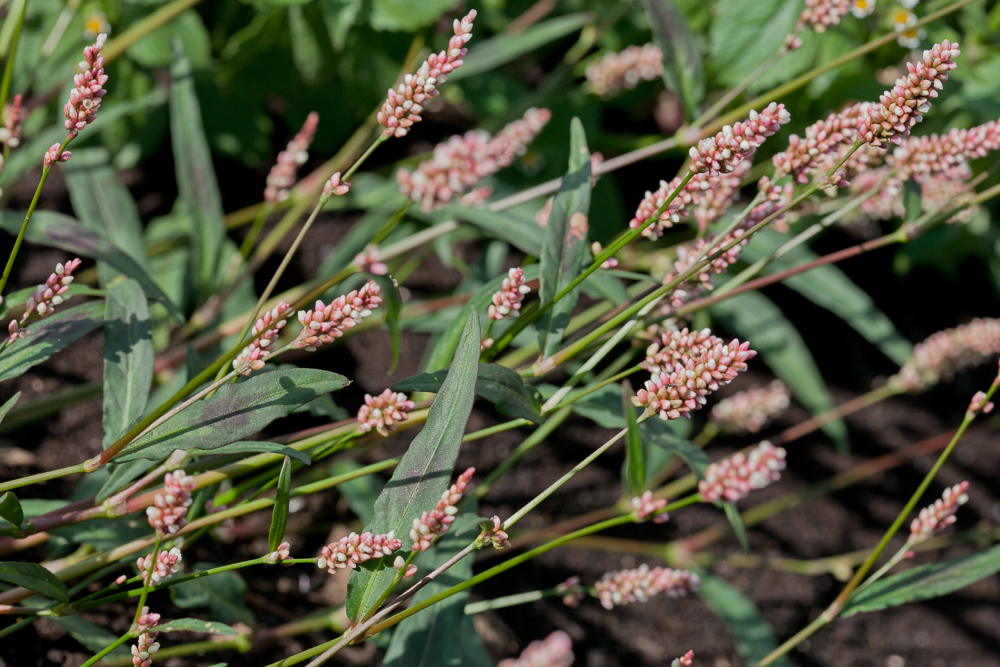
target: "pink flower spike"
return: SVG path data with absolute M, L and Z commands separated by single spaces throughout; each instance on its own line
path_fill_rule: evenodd
M 154 496 L 154 503 L 146 509 L 148 524 L 162 534 L 176 534 L 186 523 L 185 515 L 192 502 L 191 492 L 195 489 L 194 478 L 181 470 L 169 472 L 164 476 L 164 488 Z
M 788 389 L 780 380 L 776 380 L 766 387 L 755 387 L 738 393 L 721 401 L 712 408 L 710 420 L 724 432 L 742 435 L 758 432 L 765 427 L 772 418 L 790 406 L 790 397 Z
M 572 641 L 568 634 L 562 631 L 555 631 L 543 640 L 531 642 L 518 659 L 508 658 L 500 661 L 496 667 L 567 667 L 573 663 L 574 657 L 572 651 Z
M 74 279 L 72 275 L 82 262 L 78 257 L 64 264 L 57 264 L 53 273 L 47 278 L 46 282 L 38 286 L 32 296 L 27 299 L 20 323 L 24 325 L 30 318 L 42 318 L 51 314 L 57 306 L 63 302 L 63 296 Z M 9 331 L 13 335 L 16 331 Z
M 401 540 L 395 538 L 394 530 L 386 534 L 376 535 L 366 532 L 360 535 L 352 532 L 347 536 L 322 548 L 321 555 L 317 560 L 317 566 L 321 569 L 325 569 L 331 574 L 336 574 L 338 570 L 346 568 L 355 569 L 357 565 L 373 558 L 380 558 L 390 555 L 402 546 Z
M 915 392 L 928 389 L 942 380 L 948 380 L 956 373 L 980 365 L 1000 352 L 1000 320 L 991 318 L 977 318 L 967 324 L 935 333 L 914 347 L 913 356 L 890 381 L 904 391 Z
M 645 519 L 652 517 L 655 523 L 664 523 L 669 519 L 668 515 L 664 513 L 654 516 L 654 514 L 667 505 L 666 499 L 654 499 L 653 494 L 651 490 L 646 490 L 641 497 L 633 497 L 631 501 L 631 505 L 638 518 Z
M 309 113 L 301 129 L 287 145 L 286 149 L 278 154 L 277 159 L 267 178 L 264 194 L 265 201 L 272 204 L 282 202 L 288 198 L 292 187 L 296 181 L 297 171 L 308 159 L 308 150 L 314 138 L 318 126 L 319 114 L 314 111 Z
M 802 138 L 795 134 L 789 136 L 788 149 L 773 156 L 772 161 L 779 177 L 786 174 L 792 175 L 796 182 L 803 184 L 808 183 L 810 174 L 816 170 L 820 158 L 835 151 L 841 146 L 853 144 L 858 135 L 858 121 L 867 115 L 870 103 L 858 103 L 847 107 L 837 113 L 831 114 L 825 119 L 816 122 L 805 129 Z
M 20 144 L 21 134 L 21 121 L 23 113 L 23 95 L 19 93 L 14 97 L 13 101 L 7 109 L 3 125 L 0 129 L 0 143 L 11 149 L 17 148 Z
M 808 26 L 818 33 L 823 33 L 829 28 L 837 26 L 841 21 L 852 9 L 853 0 L 806 0 L 806 9 L 802 11 L 794 33 L 799 33 L 804 27 Z
M 605 98 L 609 98 L 625 89 L 633 89 L 642 81 L 652 81 L 660 78 L 663 71 L 663 52 L 657 45 L 650 43 L 642 46 L 631 45 L 621 52 L 605 54 L 602 59 L 587 67 L 585 74 L 591 89 L 595 94 Z
M 390 389 L 386 389 L 376 397 L 365 394 L 365 404 L 359 410 L 357 417 L 360 432 L 367 433 L 374 429 L 383 436 L 388 436 L 389 432 L 395 429 L 395 423 L 407 420 L 409 412 L 414 409 L 415 403 L 407 398 L 406 394 L 399 392 L 394 392 Z
M 682 656 L 672 661 L 671 667 L 691 667 L 692 664 L 693 666 L 694 654 L 693 650 L 690 650 Z
M 501 528 L 503 524 L 498 516 L 492 516 L 492 526 L 486 525 L 483 532 L 484 545 L 489 544 L 495 549 L 500 550 L 511 547 L 511 545 L 508 539 L 508 534 Z
M 790 121 L 790 116 L 783 104 L 772 103 L 760 112 L 751 110 L 747 120 L 726 126 L 714 136 L 701 140 L 696 147 L 692 146 L 689 152 L 692 161 L 690 169 L 694 174 L 705 173 L 714 176 L 724 173 L 732 172 L 740 161 L 750 156 L 761 146 L 765 139 L 779 130 L 780 126 Z
M 664 567 L 650 568 L 647 564 L 635 569 L 608 572 L 593 586 L 603 608 L 610 610 L 617 606 L 638 602 L 645 602 L 655 595 L 664 594 L 671 598 L 682 597 L 697 590 L 700 585 L 700 579 L 697 574 L 683 570 L 676 570 Z
M 780 471 L 785 468 L 785 450 L 764 440 L 746 456 L 739 452 L 730 457 L 711 464 L 705 472 L 704 479 L 699 482 L 698 489 L 706 502 L 726 501 L 734 502 L 747 496 L 751 490 L 761 489 L 780 478 Z
M 906 545 L 914 545 L 927 540 L 939 533 L 957 520 L 955 516 L 959 507 L 968 501 L 968 496 L 966 492 L 969 486 L 969 481 L 964 481 L 959 484 L 945 489 L 941 498 L 937 500 L 931 505 L 922 509 L 917 516 L 911 523 L 911 532 Z
M 55 163 L 68 161 L 73 154 L 69 151 L 60 151 L 61 145 L 60 143 L 55 143 L 45 152 L 43 161 L 45 169 L 48 169 Z
M 506 317 L 517 318 L 524 299 L 531 289 L 525 283 L 523 268 L 517 267 L 509 270 L 508 275 L 501 283 L 501 289 L 492 295 L 492 303 L 488 309 L 488 316 L 491 320 L 500 321 Z
M 984 157 L 990 152 L 1000 149 L 1000 122 L 994 120 L 970 129 L 954 129 L 946 134 L 906 138 L 886 159 L 889 165 L 894 166 L 899 177 L 905 180 L 912 176 L 920 179 L 937 174 L 947 173 L 965 165 L 971 160 Z
M 969 413 L 974 414 L 982 413 L 983 414 L 988 414 L 993 411 L 994 406 L 993 402 L 987 401 L 987 397 L 986 393 L 982 391 L 978 391 L 973 397 L 968 408 Z
M 350 182 L 342 181 L 340 172 L 335 172 L 330 178 L 324 186 L 323 190 L 323 194 L 325 197 L 346 195 L 350 190 L 351 186 Z
M 370 316 L 382 301 L 380 295 L 381 287 L 374 281 L 369 281 L 360 289 L 336 298 L 328 306 L 318 299 L 313 310 L 303 310 L 298 312 L 297 317 L 303 327 L 292 347 L 314 351 L 320 344 L 333 342 L 336 338 L 341 337 L 346 330 L 352 328 L 365 318 Z
M 291 305 L 283 301 L 274 308 L 260 316 L 252 328 L 251 333 L 255 338 L 236 356 L 232 363 L 234 369 L 243 375 L 248 376 L 254 371 L 262 369 L 273 348 L 274 343 L 293 312 Z
M 409 534 L 412 543 L 411 547 L 412 551 L 417 552 L 428 549 L 436 538 L 447 533 L 458 512 L 457 505 L 464 493 L 475 472 L 475 468 L 470 467 L 457 478 L 456 482 L 447 489 L 430 512 L 423 512 L 421 517 L 413 519 L 412 528 Z
M 137 566 L 143 581 L 149 580 L 151 586 L 155 586 L 180 570 L 180 564 L 183 559 L 180 549 L 175 547 L 167 551 L 160 551 L 154 564 L 151 553 L 137 560 Z
M 109 80 L 103 69 L 104 59 L 100 55 L 107 37 L 103 32 L 97 36 L 94 45 L 84 48 L 84 60 L 78 64 L 82 72 L 74 76 L 74 87 L 64 108 L 64 126 L 67 130 L 70 138 L 76 137 L 79 131 L 95 120 L 103 97 L 107 93 L 103 86 Z

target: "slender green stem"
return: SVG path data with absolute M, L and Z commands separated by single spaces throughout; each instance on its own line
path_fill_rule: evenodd
M 90 667 L 98 662 L 102 658 L 111 653 L 112 651 L 126 642 L 132 637 L 131 633 L 127 633 L 117 639 L 113 643 L 106 647 L 82 664 L 81 667 Z
M 143 608 L 150 589 L 150 585 L 152 581 L 152 575 L 156 567 L 161 544 L 162 536 L 158 531 L 151 555 L 149 566 L 143 578 L 143 585 L 140 593 L 140 597 L 132 623 L 134 626 L 138 621 L 142 613 Z
M 495 610 L 532 602 L 546 598 L 565 594 L 556 588 L 551 589 L 531 591 L 473 603 L 467 604 L 464 609 L 465 615 L 472 615 L 488 611 Z

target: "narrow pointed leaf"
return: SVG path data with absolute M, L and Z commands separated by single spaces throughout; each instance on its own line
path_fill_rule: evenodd
M 740 591 L 717 576 L 699 573 L 702 579 L 698 594 L 707 605 L 725 624 L 736 641 L 738 651 L 748 665 L 756 664 L 778 647 L 774 630 L 763 617 L 755 604 Z M 791 667 L 791 663 L 785 656 L 772 663 L 777 667 Z
M 469 222 L 490 236 L 505 241 L 529 255 L 536 257 L 540 256 L 544 234 L 544 230 L 534 223 L 520 218 L 508 212 L 494 212 L 487 209 L 466 206 L 456 203 L 447 207 L 447 211 L 457 219 Z
M 512 369 L 497 364 L 480 363 L 476 385 L 476 395 L 494 404 L 501 414 L 530 420 L 542 424 L 542 418 L 537 409 L 537 402 L 534 394 L 524 383 L 520 375 Z M 448 369 L 443 369 L 432 373 L 425 373 L 401 380 L 393 385 L 393 389 L 400 391 L 437 393 L 448 375 Z
M 641 496 L 646 486 L 646 467 L 642 439 L 638 422 L 638 412 L 630 400 L 633 394 L 632 386 L 626 379 L 622 384 L 622 402 L 624 418 L 627 430 L 626 439 L 626 459 L 625 464 L 628 489 L 632 497 Z
M 0 497 L 0 517 L 8 522 L 15 527 L 19 527 L 24 520 L 24 513 L 20 502 L 16 496 L 11 492 L 5 492 Z
M 400 314 L 402 307 L 402 300 L 396 281 L 390 276 L 372 276 L 380 287 L 383 300 L 382 306 L 385 313 L 384 322 L 389 331 L 391 339 L 392 361 L 388 374 L 395 372 L 399 359 L 401 348 Z
M 745 554 L 749 554 L 750 550 L 746 528 L 741 515 L 735 504 L 731 502 L 723 502 L 722 504 L 727 518 Z
M 21 392 L 19 391 L 0 407 L 0 423 L 4 419 L 10 410 L 12 409 L 19 399 Z
M 663 79 L 666 86 L 680 97 L 689 121 L 698 115 L 700 103 L 704 96 L 705 89 L 703 60 L 695 36 L 681 11 L 672 0 L 643 0 L 656 42 L 663 52 Z
M 190 618 L 174 619 L 162 625 L 155 626 L 158 633 L 166 633 L 180 631 L 185 631 L 221 635 L 239 635 L 238 631 L 231 627 L 223 623 Z
M 289 510 L 291 475 L 291 460 L 290 456 L 285 456 L 279 473 L 275 501 L 273 508 L 271 523 L 268 535 L 268 545 L 269 553 L 277 550 L 283 539 L 288 518 Z
M 695 444 L 678 436 L 672 429 L 671 425 L 656 418 L 650 418 L 639 424 L 643 442 L 668 451 L 680 457 L 687 465 L 700 479 L 704 479 L 704 473 L 710 463 L 707 454 Z
M 20 562 L 0 562 L 0 581 L 25 588 L 60 602 L 69 602 L 69 596 L 65 586 L 53 573 L 36 563 Z
M 468 316 L 459 346 L 448 375 L 434 401 L 424 427 L 408 448 L 376 503 L 374 517 L 364 529 L 377 535 L 393 531 L 402 542 L 402 550 L 409 550 L 410 543 L 409 532 L 413 519 L 432 509 L 448 486 L 474 400 L 481 339 L 478 313 L 474 312 Z M 349 580 L 347 610 L 349 617 L 355 619 L 368 612 L 392 582 L 395 572 L 391 564 L 369 562 L 364 566 L 352 572 Z
M 30 368 L 45 361 L 57 352 L 71 345 L 87 334 L 101 326 L 104 316 L 104 302 L 96 301 L 59 311 L 43 320 L 29 324 L 27 328 L 29 334 L 26 338 L 18 340 L 6 349 L 0 357 L 0 381 L 20 376 Z
M 116 441 L 128 426 L 143 415 L 153 379 L 155 355 L 152 338 L 152 328 L 145 294 L 138 282 L 119 276 L 109 284 L 106 298 L 103 391 L 103 418 L 104 434 L 103 445 L 105 449 Z
M 309 456 L 303 452 L 288 446 L 277 443 L 262 441 L 245 441 L 232 443 L 203 452 L 199 449 L 192 450 L 195 454 L 202 453 L 217 455 L 255 453 L 277 453 L 297 460 L 307 465 L 312 464 Z

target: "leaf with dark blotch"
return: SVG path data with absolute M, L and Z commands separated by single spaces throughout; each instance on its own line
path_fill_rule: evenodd
M 274 506 L 273 506 L 271 523 L 268 535 L 268 553 L 276 551 L 283 540 L 289 512 L 291 477 L 291 458 L 285 455 L 278 477 Z
M 985 551 L 939 562 L 917 566 L 875 582 L 850 599 L 841 616 L 851 616 L 858 613 L 875 611 L 950 594 L 1000 571 L 1000 546 L 995 546 Z
M 190 618 L 174 619 L 162 625 L 156 625 L 156 632 L 161 633 L 166 633 L 180 631 L 184 631 L 213 634 L 218 635 L 238 635 L 237 630 L 223 623 Z
M 431 407 L 424 427 L 410 445 L 376 503 L 374 517 L 364 530 L 377 535 L 395 531 L 396 537 L 402 541 L 402 550 L 408 550 L 411 544 L 409 534 L 413 519 L 432 509 L 448 486 L 474 400 L 481 340 L 478 312 L 468 316 L 459 346 L 449 373 Z M 347 603 L 348 616 L 353 619 L 368 613 L 392 583 L 395 573 L 393 566 L 379 563 L 354 570 L 350 575 Z
M 577 117 L 571 122 L 571 133 L 569 167 L 556 194 L 545 231 L 540 260 L 540 282 L 539 293 L 542 305 L 548 304 L 581 273 L 581 265 L 587 253 L 587 232 L 592 183 L 590 154 L 582 124 Z M 576 288 L 547 310 L 539 319 L 537 325 L 539 348 L 543 357 L 548 357 L 556 351 L 562 339 L 579 295 L 579 288 Z
M 626 438 L 626 457 L 625 466 L 628 489 L 632 497 L 640 497 L 645 489 L 646 479 L 646 467 L 642 440 L 640 432 L 640 426 L 637 421 L 638 413 L 631 401 L 633 393 L 631 384 L 626 380 L 621 384 L 623 413 L 627 431 Z
M 500 213 L 481 208 L 471 207 L 455 203 L 445 208 L 452 217 L 469 222 L 490 236 L 505 241 L 528 255 L 536 257 L 540 255 L 543 241 L 544 231 L 536 224 L 520 218 L 508 212 Z
M 27 325 L 28 336 L 15 342 L 0 354 L 0 381 L 20 376 L 30 368 L 49 359 L 52 355 L 68 347 L 87 334 L 101 326 L 104 316 L 104 304 L 101 300 L 58 311 L 43 320 Z
M 777 646 L 774 630 L 763 617 L 753 602 L 739 590 L 718 577 L 698 572 L 702 582 L 697 594 L 725 624 L 736 641 L 737 649 L 748 665 L 756 664 L 774 650 Z M 792 667 L 787 657 L 781 657 L 773 663 L 777 667 Z
M 203 451 L 198 448 L 191 450 L 194 454 L 203 454 L 221 455 L 255 453 L 277 453 L 297 460 L 307 465 L 312 464 L 309 456 L 303 452 L 288 446 L 277 443 L 262 441 L 242 441 L 214 448 L 208 451 Z
M 476 395 L 494 404 L 500 413 L 513 417 L 527 419 L 536 423 L 542 423 L 542 418 L 537 409 L 535 395 L 524 383 L 520 375 L 512 369 L 497 364 L 480 363 L 476 385 Z M 448 369 L 444 369 L 431 373 L 425 373 L 398 381 L 392 386 L 395 391 L 437 393 L 448 375 Z
M 734 502 L 721 502 L 728 520 L 745 554 L 749 554 L 750 550 L 746 528 L 741 515 Z
M 278 418 L 286 416 L 297 407 L 311 401 L 324 394 L 340 389 L 348 384 L 346 378 L 335 373 L 313 369 L 284 369 L 255 374 L 243 382 L 223 385 L 212 398 L 197 402 L 135 441 L 113 460 L 118 463 L 138 459 L 160 460 L 178 449 L 187 450 L 197 448 L 206 451 L 248 438 Z
M 20 562 L 0 562 L 0 581 L 25 588 L 60 602 L 69 602 L 69 596 L 65 586 L 53 573 L 36 563 Z
M 4 519 L 15 527 L 19 527 L 24 522 L 24 513 L 20 502 L 14 493 L 8 491 L 0 495 L 0 518 Z
M 699 105 L 703 98 L 705 90 L 704 67 L 700 50 L 695 36 L 682 13 L 672 0 L 643 0 L 657 45 L 663 50 L 663 79 L 666 86 L 680 97 L 689 121 L 699 114 Z
M 693 443 L 677 436 L 670 424 L 654 417 L 646 420 L 639 426 L 643 442 L 661 448 L 679 456 L 700 479 L 704 479 L 704 472 L 710 464 L 710 460 L 703 450 Z
M 382 302 L 381 306 L 385 313 L 384 321 L 390 333 L 391 341 L 392 361 L 388 374 L 392 374 L 395 370 L 398 363 L 401 347 L 400 315 L 402 307 L 402 299 L 396 281 L 390 276 L 385 275 L 381 276 L 372 276 L 381 289 Z
M 106 302 L 103 391 L 103 406 L 104 448 L 109 447 L 134 422 L 143 415 L 153 379 L 155 354 L 152 338 L 152 328 L 145 295 L 138 282 L 119 276 L 108 285 Z

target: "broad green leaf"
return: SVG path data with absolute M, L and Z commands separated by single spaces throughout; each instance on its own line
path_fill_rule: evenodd
M 146 297 L 137 281 L 118 276 L 109 284 L 106 299 L 103 389 L 103 406 L 104 448 L 109 447 L 133 423 L 143 415 L 153 379 L 155 354 L 152 338 L 152 329 Z
M 306 465 L 311 465 L 311 458 L 303 452 L 288 446 L 276 443 L 261 441 L 244 441 L 213 448 L 203 453 L 215 455 L 254 453 L 276 453 L 298 460 Z M 191 451 L 196 454 L 202 453 L 201 449 L 195 448 Z
M 731 502 L 723 502 L 722 505 L 728 520 L 745 554 L 749 554 L 750 550 L 746 528 L 741 515 L 735 504 Z
M 446 208 L 450 215 L 458 219 L 467 221 L 483 231 L 489 236 L 505 241 L 528 255 L 536 257 L 540 255 L 543 241 L 544 231 L 538 225 L 508 213 L 501 213 L 454 203 Z
M 530 420 L 542 424 L 542 418 L 537 409 L 534 395 L 517 372 L 512 369 L 496 364 L 480 363 L 476 385 L 476 395 L 494 404 L 501 414 Z M 437 393 L 448 376 L 448 369 L 443 369 L 433 373 L 426 373 L 401 380 L 392 386 L 396 391 Z
M 483 285 L 466 304 L 451 322 L 445 332 L 440 336 L 423 364 L 423 368 L 428 371 L 432 371 L 446 367 L 450 362 L 462 336 L 466 319 L 471 311 L 482 312 L 486 310 L 491 302 L 491 297 L 501 287 L 502 281 L 508 276 L 500 275 Z M 539 265 L 535 264 L 524 267 L 524 278 L 526 282 L 536 279 L 539 273 Z
M 626 452 L 625 466 L 628 489 L 632 497 L 641 496 L 646 487 L 646 466 L 640 427 L 637 421 L 638 413 L 631 401 L 633 393 L 631 384 L 626 380 L 621 384 L 622 396 L 622 407 L 627 431 L 625 448 Z
M 783 283 L 817 305 L 835 314 L 896 363 L 902 366 L 912 355 L 913 345 L 900 334 L 892 322 L 878 307 L 867 293 L 859 287 L 836 265 L 824 265 L 785 279 Z M 787 239 L 772 230 L 764 229 L 754 235 L 751 243 L 743 249 L 743 257 L 754 262 L 777 250 Z M 807 263 L 819 257 L 803 245 L 768 265 L 771 272 L 778 272 Z
M 717 576 L 700 573 L 702 583 L 697 593 L 707 605 L 725 624 L 736 641 L 738 651 L 748 665 L 756 664 L 777 647 L 774 631 L 751 600 L 740 591 Z M 791 667 L 791 664 L 785 656 L 772 663 L 777 667 Z
M 261 430 L 276 419 L 286 416 L 298 406 L 309 402 L 324 394 L 340 389 L 348 384 L 346 378 L 331 372 L 313 369 L 284 369 L 255 374 L 243 382 L 223 385 L 212 398 L 197 402 L 131 444 L 113 460 L 118 463 L 137 459 L 158 460 L 168 456 L 177 449 L 189 450 L 195 448 L 205 451 L 245 439 Z
M 576 32 L 593 20 L 589 13 L 575 13 L 542 21 L 516 34 L 503 33 L 473 45 L 464 59 L 464 65 L 448 77 L 449 81 L 482 75 L 523 55 Z
M 221 198 L 208 144 L 204 131 L 200 106 L 197 98 L 191 64 L 179 39 L 175 38 L 173 43 L 174 61 L 171 68 L 170 107 L 170 119 L 171 137 L 179 197 L 186 213 L 192 220 L 193 277 L 199 292 L 204 296 L 211 293 L 216 277 L 218 257 L 226 232 Z
M 298 72 L 306 83 L 315 84 L 319 78 L 323 67 L 323 53 L 312 26 L 305 14 L 306 7 L 298 4 L 287 7 L 287 11 L 293 61 Z
M 709 29 L 709 60 L 720 81 L 727 86 L 737 85 L 778 51 L 783 45 L 785 37 L 791 32 L 803 6 L 800 0 L 759 0 L 749 3 L 744 0 L 721 0 L 714 5 L 713 19 Z M 786 60 L 795 56 L 794 52 Z
M 494 663 L 483 647 L 473 626 L 472 617 L 466 615 L 464 609 L 468 601 L 469 591 L 462 591 L 403 621 L 394 632 L 382 664 L 386 667 L 492 667 Z M 439 543 L 417 557 L 416 563 L 421 572 L 430 572 L 469 544 L 479 533 L 479 519 L 475 513 L 475 507 L 463 507 L 468 512 L 458 516 L 451 529 L 441 539 Z M 469 556 L 461 560 L 416 594 L 414 604 L 419 603 L 471 577 L 473 573 L 473 558 Z
M 97 653 L 113 643 L 119 638 L 106 629 L 76 615 L 60 617 L 50 616 L 50 620 L 60 627 L 91 653 Z M 113 659 L 124 660 L 127 665 L 131 658 L 128 646 L 122 645 L 113 650 L 107 657 Z
M 414 31 L 432 24 L 442 15 L 447 13 L 456 6 L 458 0 L 423 0 L 416 2 L 409 0 L 372 0 L 369 18 L 371 27 L 376 30 L 403 31 Z
M 346 481 L 337 485 L 337 489 L 347 501 L 349 507 L 365 525 L 372 521 L 375 504 L 384 486 L 384 480 L 377 475 L 369 474 Z M 346 459 L 332 465 L 330 469 L 330 476 L 337 476 L 349 474 L 361 468 L 359 464 L 352 460 Z
M 71 217 L 50 211 L 35 211 L 26 235 L 26 240 L 37 244 L 59 248 L 80 256 L 89 257 L 105 263 L 121 273 L 139 282 L 149 299 L 162 303 L 177 322 L 184 322 L 184 317 L 178 308 L 167 296 L 142 265 L 137 262 L 125 252 L 103 237 L 87 230 Z M 24 212 L 2 211 L 0 215 L 0 226 L 13 235 L 17 234 L 24 217 Z
M 680 457 L 697 476 L 702 480 L 705 471 L 710 464 L 710 460 L 703 450 L 690 441 L 678 436 L 671 422 L 665 422 L 654 417 L 646 420 L 640 424 L 640 431 L 643 442 L 667 451 Z
M 666 86 L 681 98 L 688 121 L 699 115 L 699 105 L 703 98 L 705 90 L 704 67 L 700 51 L 695 36 L 682 13 L 672 0 L 643 0 L 656 42 L 663 52 L 663 79 Z
M 179 607 L 186 609 L 204 607 L 209 607 L 211 620 L 223 623 L 242 622 L 251 627 L 255 625 L 254 615 L 246 606 L 244 602 L 247 586 L 242 577 L 236 571 L 226 571 L 205 577 L 184 582 L 170 588 L 172 602 Z M 193 568 L 194 573 L 217 567 L 210 563 L 198 563 Z
M 291 460 L 290 456 L 285 456 L 279 473 L 275 501 L 273 508 L 271 523 L 268 535 L 268 549 L 269 553 L 277 550 L 283 540 L 288 518 L 289 510 L 291 479 Z
M 18 527 L 24 522 L 24 512 L 20 502 L 13 492 L 5 492 L 0 497 L 0 517 L 8 522 L 14 527 Z
M 399 320 L 402 307 L 402 299 L 396 281 L 390 276 L 372 276 L 381 288 L 381 294 L 383 301 L 382 305 L 385 314 L 384 321 L 390 333 L 391 341 L 392 361 L 388 374 L 395 372 L 399 359 L 401 348 L 401 332 Z
M 540 260 L 540 297 L 543 305 L 553 301 L 554 297 L 580 275 L 582 262 L 587 252 L 587 232 L 591 192 L 591 167 L 590 156 L 582 124 L 578 118 L 574 118 L 571 127 L 569 166 L 556 195 L 545 231 Z M 558 348 L 579 295 L 579 288 L 572 291 L 544 313 L 537 323 L 539 348 L 543 358 L 552 355 Z
M 362 0 L 320 0 L 319 4 L 330 39 L 335 51 L 343 51 L 348 33 L 353 25 L 362 6 Z
M 0 581 L 25 588 L 60 602 L 69 602 L 69 596 L 65 586 L 53 573 L 36 563 L 20 562 L 0 562 Z
M 790 389 L 799 401 L 816 415 L 833 408 L 834 404 L 814 359 L 798 331 L 771 300 L 758 292 L 747 292 L 721 302 L 711 307 L 711 314 L 751 343 L 751 347 L 758 352 L 761 359 Z M 823 427 L 824 432 L 838 443 L 839 447 L 846 447 L 848 442 L 848 432 L 842 420 L 837 420 Z
M 166 633 L 178 631 L 184 631 L 222 635 L 238 635 L 237 630 L 223 623 L 190 618 L 185 618 L 168 621 L 164 624 L 156 626 L 157 633 Z
M 0 407 L 0 423 L 5 418 L 8 412 L 12 409 L 19 399 L 21 392 L 19 391 Z
M 0 356 L 0 381 L 20 376 L 30 368 L 46 360 L 59 351 L 68 347 L 87 334 L 101 326 L 104 314 L 104 302 L 94 301 L 60 311 L 40 321 L 27 325 L 28 336 L 13 343 Z
M 481 337 L 478 312 L 469 314 L 448 378 L 444 382 L 431 407 L 424 427 L 410 445 L 376 503 L 374 517 L 364 530 L 376 535 L 395 531 L 404 551 L 410 548 L 409 530 L 414 518 L 432 509 L 447 487 L 463 438 L 466 422 L 471 412 L 475 392 Z M 352 620 L 368 613 L 392 582 L 395 572 L 393 566 L 370 561 L 350 574 L 346 612 Z
M 857 613 L 876 611 L 909 603 L 938 597 L 952 593 L 1000 571 L 1000 546 L 995 546 L 985 551 L 939 562 L 920 565 L 877 581 L 851 598 L 841 615 L 851 616 Z

